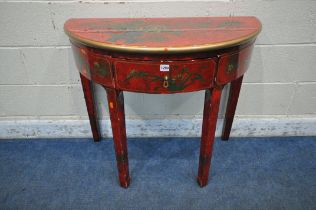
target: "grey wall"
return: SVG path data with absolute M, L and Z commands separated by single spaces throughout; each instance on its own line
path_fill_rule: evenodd
M 138 1 L 134 0 L 124 1 L 95 1 L 91 0 L 85 1 L 61 0 L 52 1 L 40 0 L 0 0 L 0 116 L 0 120 L 5 121 L 28 119 L 47 119 L 51 120 L 70 119 L 86 119 L 87 114 L 77 71 L 75 67 L 68 40 L 63 31 L 63 24 L 68 18 L 79 17 L 151 17 L 196 16 L 226 16 L 251 15 L 256 16 L 262 21 L 263 29 L 256 43 L 250 68 L 245 78 L 241 93 L 237 114 L 239 118 L 274 118 L 279 117 L 294 118 L 301 117 L 305 118 L 316 117 L 316 0 L 229 0 L 215 1 L 205 0 L 201 1 L 175 0 Z M 159 119 L 163 118 L 180 119 L 201 118 L 204 92 L 172 95 L 154 95 L 125 93 L 126 113 L 128 119 Z M 104 116 L 108 115 L 105 92 L 97 86 L 98 105 L 100 113 Z

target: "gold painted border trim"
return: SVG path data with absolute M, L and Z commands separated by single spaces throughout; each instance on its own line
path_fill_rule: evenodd
M 260 25 L 257 31 L 241 38 L 218 43 L 201 45 L 196 46 L 176 47 L 147 47 L 119 45 L 112 44 L 101 42 L 94 41 L 82 38 L 71 33 L 64 28 L 65 33 L 69 36 L 69 39 L 87 46 L 98 48 L 109 50 L 124 52 L 143 53 L 161 53 L 165 54 L 170 53 L 186 53 L 218 49 L 231 47 L 239 45 L 255 39 L 262 29 L 262 23 L 257 19 Z

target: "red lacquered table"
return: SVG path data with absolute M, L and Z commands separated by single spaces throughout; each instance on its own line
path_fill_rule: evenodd
M 94 141 L 100 141 L 92 85 L 92 81 L 101 85 L 106 89 L 112 128 L 120 185 L 127 188 L 130 182 L 125 122 L 123 91 L 127 91 L 156 94 L 170 94 L 205 90 L 205 96 L 201 142 L 198 175 L 197 179 L 201 188 L 207 184 L 219 106 L 222 90 L 226 84 L 231 83 L 222 135 L 222 140 L 228 140 L 230 133 L 244 73 L 248 67 L 254 42 L 261 29 L 260 21 L 254 17 L 197 17 L 193 18 L 136 18 L 130 19 L 126 18 L 106 19 L 71 19 L 66 22 L 64 28 L 70 38 L 77 66 L 79 70 Z

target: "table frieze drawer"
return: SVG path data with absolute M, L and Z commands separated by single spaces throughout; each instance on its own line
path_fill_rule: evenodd
M 187 92 L 205 89 L 211 87 L 214 76 L 215 68 L 216 64 L 214 59 L 200 59 L 202 60 L 179 61 L 133 61 L 119 60 L 114 63 L 116 82 L 117 88 L 128 91 L 133 91 L 151 93 L 166 93 Z
M 85 77 L 98 83 L 109 87 L 114 87 L 114 82 L 111 69 L 110 57 L 92 52 L 91 50 L 85 47 L 78 47 L 74 45 L 72 47 L 74 53 L 75 61 L 80 73 L 85 76 Z
M 232 53 L 228 53 L 220 56 L 219 60 L 217 78 L 217 83 L 220 84 L 225 84 L 240 77 L 241 76 L 247 71 L 249 64 L 253 47 L 253 45 L 252 45 L 245 48 L 244 48 L 237 52 Z

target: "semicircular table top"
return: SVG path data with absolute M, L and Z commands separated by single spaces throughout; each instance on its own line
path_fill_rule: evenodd
M 89 18 L 69 19 L 64 26 L 64 30 L 70 38 L 72 40 L 88 46 L 106 49 L 135 52 L 155 52 L 159 53 L 174 52 L 189 52 L 224 48 L 238 45 L 256 38 L 261 29 L 261 23 L 257 18 L 249 16 L 241 17 L 187 17 L 183 18 L 179 17 L 175 18 Z

